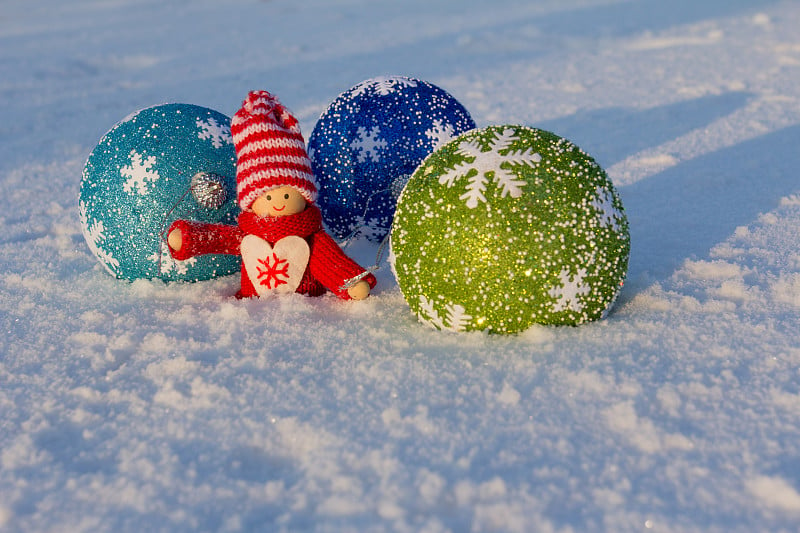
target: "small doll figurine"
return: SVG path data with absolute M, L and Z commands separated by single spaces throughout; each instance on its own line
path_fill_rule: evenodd
M 237 158 L 237 197 L 241 211 L 237 226 L 176 220 L 170 227 L 167 239 L 172 257 L 181 261 L 197 255 L 213 253 L 242 255 L 241 286 L 237 298 L 296 292 L 316 297 L 329 290 L 341 298 L 359 300 L 366 298 L 376 283 L 375 277 L 350 259 L 323 229 L 320 209 L 314 204 L 318 189 L 297 120 L 274 96 L 265 91 L 254 91 L 249 93 L 241 108 L 233 117 L 231 127 Z M 353 278 L 359 281 L 348 284 Z

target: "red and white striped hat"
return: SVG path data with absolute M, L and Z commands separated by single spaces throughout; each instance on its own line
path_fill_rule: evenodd
M 318 188 L 297 119 L 268 91 L 251 91 L 243 102 L 242 107 L 234 116 L 231 123 L 231 130 L 237 156 L 237 194 L 241 210 L 248 210 L 254 201 L 266 191 L 283 186 L 290 186 L 298 190 L 309 203 L 315 202 Z

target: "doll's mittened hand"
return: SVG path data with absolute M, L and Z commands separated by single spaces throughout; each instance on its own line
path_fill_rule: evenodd
M 175 251 L 179 251 L 182 247 L 182 231 L 178 228 L 174 228 L 168 235 L 167 241 L 169 246 Z
M 368 297 L 370 293 L 370 287 L 368 282 L 362 280 L 357 283 L 352 287 L 347 290 L 348 294 L 352 300 L 362 300 Z

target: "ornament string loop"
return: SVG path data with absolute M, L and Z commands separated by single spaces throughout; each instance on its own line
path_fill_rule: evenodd
M 382 262 L 386 247 L 390 239 L 390 234 L 387 234 L 382 240 L 377 251 L 375 264 L 368 268 L 358 275 L 348 279 L 344 283 L 340 288 L 340 290 L 347 290 L 353 287 L 360 281 L 370 274 L 372 274 L 380 269 L 380 263 Z
M 348 279 L 344 283 L 340 288 L 342 290 L 347 290 L 352 287 L 367 276 L 379 270 L 389 241 L 391 232 L 389 232 L 382 239 L 377 250 L 375 264 L 368 268 L 358 275 Z M 399 177 L 387 188 L 373 192 L 368 198 L 361 219 L 365 221 L 371 200 L 376 196 L 383 193 L 390 192 L 397 200 L 403 188 L 410 178 L 407 174 Z M 366 225 L 363 224 L 358 226 L 345 237 L 344 241 L 343 249 L 347 248 L 351 241 Z
M 161 222 L 159 234 L 162 248 L 165 244 L 169 248 L 167 232 L 169 228 L 168 222 L 172 219 L 172 214 L 190 193 L 200 206 L 210 210 L 218 210 L 227 202 L 227 193 L 222 176 L 212 172 L 201 171 L 195 174 L 182 194 L 166 213 Z M 162 265 L 163 247 L 158 254 L 158 269 L 159 275 L 163 275 Z M 198 211 L 193 209 L 188 212 L 187 216 L 195 215 Z

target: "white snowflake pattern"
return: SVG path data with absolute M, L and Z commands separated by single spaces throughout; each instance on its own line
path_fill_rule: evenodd
M 161 241 L 159 248 L 159 252 L 154 253 L 147 257 L 148 260 L 152 261 L 157 265 L 160 275 L 165 275 L 171 272 L 174 272 L 179 275 L 183 275 L 187 274 L 189 268 L 197 262 L 197 258 L 191 258 L 184 260 L 175 260 L 170 254 L 167 245 Z
M 81 226 L 88 245 L 93 254 L 98 258 L 103 265 L 112 275 L 116 275 L 115 270 L 119 268 L 119 261 L 108 251 L 101 248 L 106 239 L 104 223 L 98 220 L 90 222 L 88 216 L 87 208 L 84 201 L 79 201 L 79 217 L 81 222 Z
M 380 151 L 385 150 L 388 146 L 387 142 L 379 137 L 380 129 L 375 125 L 369 130 L 360 125 L 357 131 L 358 138 L 353 140 L 350 144 L 350 148 L 357 153 L 357 162 L 362 163 L 369 159 L 375 162 L 380 161 Z
M 124 191 L 130 193 L 136 192 L 147 195 L 149 184 L 160 178 L 159 173 L 153 169 L 156 163 L 156 158 L 152 156 L 145 158 L 135 150 L 131 150 L 130 155 L 130 164 L 120 168 L 120 175 L 126 178 L 123 188 Z
M 387 228 L 381 226 L 380 220 L 374 217 L 367 219 L 362 215 L 354 217 L 353 225 L 354 229 L 352 235 L 358 235 L 363 236 L 372 241 L 379 240 L 385 235 Z
M 600 319 L 602 320 L 607 318 L 614 306 L 620 294 L 620 290 L 623 286 L 621 284 L 617 289 L 612 298 L 603 311 L 602 311 Z
M 210 139 L 214 148 L 219 148 L 223 146 L 223 144 L 232 144 L 233 142 L 230 127 L 226 125 L 222 125 L 217 122 L 215 118 L 210 117 L 205 121 L 198 118 L 195 122 L 201 131 L 198 134 L 198 138 L 205 140 Z
M 541 155 L 533 152 L 531 148 L 524 150 L 510 151 L 511 144 L 519 138 L 514 135 L 514 129 L 506 129 L 492 141 L 490 147 L 485 150 L 477 141 L 462 141 L 456 153 L 467 158 L 439 178 L 439 183 L 451 188 L 459 179 L 467 178 L 466 193 L 459 198 L 465 200 L 468 208 L 475 208 L 481 202 L 487 202 L 484 194 L 491 172 L 494 180 L 500 188 L 500 197 L 508 195 L 514 198 L 520 197 L 526 182 L 518 178 L 512 169 L 501 168 L 503 163 L 509 166 L 524 165 L 532 167 L 541 161 Z
M 420 312 L 417 317 L 422 321 L 426 320 L 439 329 L 446 330 L 445 324 L 434 307 L 432 302 L 428 300 L 426 296 L 421 294 L 419 297 L 420 305 Z
M 448 304 L 445 308 L 447 321 L 449 322 L 449 329 L 453 331 L 464 331 L 473 317 L 465 313 L 465 309 L 463 306 L 456 304 Z
M 440 330 L 461 331 L 465 331 L 472 317 L 472 316 L 465 313 L 465 308 L 461 305 L 449 303 L 445 305 L 445 318 L 443 319 L 435 309 L 432 302 L 424 295 L 420 295 L 419 299 L 421 312 L 418 316 L 422 321 L 426 320 Z
M 425 134 L 432 142 L 432 151 L 434 151 L 448 142 L 455 136 L 455 130 L 451 124 L 444 124 L 441 120 L 437 119 L 432 122 L 432 127 L 425 132 Z
M 620 229 L 620 221 L 623 217 L 622 213 L 613 205 L 613 198 L 610 192 L 605 188 L 598 186 L 595 191 L 595 198 L 590 204 L 597 212 L 598 219 L 601 225 L 605 227 L 611 227 L 615 232 Z
M 579 268 L 575 274 L 571 274 L 569 268 L 564 268 L 560 273 L 560 285 L 552 287 L 548 292 L 549 295 L 557 300 L 553 308 L 554 313 L 569 310 L 578 312 L 583 310 L 584 306 L 580 299 L 590 293 L 591 287 L 584 282 L 587 272 L 585 268 Z
M 417 81 L 407 78 L 398 76 L 388 77 L 382 76 L 363 81 L 352 89 L 352 96 L 357 97 L 365 94 L 372 89 L 381 96 L 385 96 L 404 87 L 417 87 Z
M 409 174 L 401 174 L 394 178 L 389 188 L 392 195 L 395 200 L 398 199 L 402 192 L 405 187 L 410 179 L 411 175 Z

